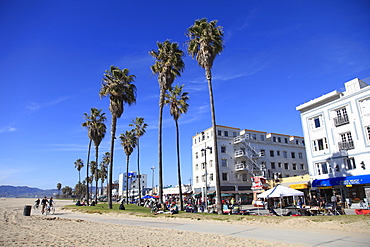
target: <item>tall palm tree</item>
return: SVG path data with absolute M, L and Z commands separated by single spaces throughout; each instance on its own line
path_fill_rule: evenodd
M 75 168 L 76 168 L 79 174 L 79 184 L 81 183 L 80 180 L 80 172 L 81 170 L 84 166 L 82 159 L 78 159 L 73 163 L 75 164 Z
M 141 205 L 141 182 L 140 163 L 140 156 L 139 141 L 140 137 L 144 135 L 146 132 L 145 128 L 146 130 L 147 125 L 148 124 L 144 123 L 144 118 L 140 117 L 136 117 L 135 121 L 134 119 L 131 120 L 131 124 L 129 124 L 129 126 L 134 127 L 134 131 L 135 135 L 137 138 L 137 159 L 138 175 L 139 193 L 139 205 Z
M 106 181 L 107 176 L 108 168 L 110 161 L 110 153 L 108 152 L 106 152 L 102 158 L 102 162 L 100 164 L 100 170 L 99 168 L 100 173 L 99 176 L 101 180 L 101 195 L 103 195 L 103 186 L 105 179 Z
M 90 152 L 91 148 L 92 141 L 94 141 L 95 146 L 98 141 L 100 145 L 101 139 L 105 136 L 101 133 L 106 131 L 102 129 L 106 128 L 104 123 L 106 119 L 105 114 L 106 113 L 102 113 L 102 109 L 92 108 L 90 110 L 90 115 L 86 113 L 84 113 L 84 117 L 86 121 L 82 124 L 82 126 L 87 128 L 88 130 L 89 144 L 88 148 L 87 167 L 87 176 L 85 177 L 89 177 Z M 87 183 L 86 194 L 87 192 L 87 202 L 89 205 L 89 183 Z M 97 146 L 96 145 L 96 150 L 97 150 Z
M 126 131 L 125 133 L 120 135 L 121 143 L 122 146 L 126 155 L 126 202 L 128 205 L 128 180 L 129 162 L 129 158 L 137 144 L 137 141 L 138 139 L 136 135 L 134 130 L 130 130 L 132 131 Z
M 177 159 L 178 167 L 178 181 L 179 185 L 180 207 L 181 212 L 183 209 L 183 203 L 182 184 L 181 177 L 180 156 L 179 135 L 179 131 L 178 120 L 182 114 L 187 112 L 189 106 L 187 102 L 189 98 L 188 96 L 188 92 L 183 92 L 182 90 L 184 86 L 184 85 L 181 86 L 177 85 L 175 87 L 171 87 L 168 92 L 168 93 L 165 94 L 165 99 L 164 103 L 170 105 L 170 113 L 173 117 L 175 122 L 176 128 Z
M 189 39 L 187 42 L 188 52 L 194 60 L 195 57 L 200 66 L 205 69 L 205 75 L 208 82 L 208 87 L 209 91 L 211 112 L 212 119 L 213 137 L 214 142 L 213 144 L 215 152 L 215 173 L 216 186 L 217 206 L 218 214 L 222 214 L 221 193 L 218 153 L 217 140 L 216 120 L 213 95 L 211 70 L 213 65 L 214 59 L 222 52 L 224 47 L 223 42 L 223 31 L 221 26 L 216 26 L 218 21 L 214 20 L 209 22 L 204 18 L 195 21 L 193 25 L 187 29 L 187 35 Z
M 159 183 L 159 202 L 163 204 L 163 177 L 162 154 L 162 120 L 164 101 L 164 96 L 166 91 L 170 88 L 176 77 L 181 76 L 181 73 L 184 69 L 185 65 L 182 59 L 184 55 L 183 51 L 179 49 L 178 43 L 175 42 L 173 43 L 167 40 L 162 43 L 157 41 L 158 50 L 153 50 L 149 52 L 156 60 L 154 65 L 151 66 L 152 73 L 158 75 L 158 81 L 160 89 L 159 110 L 158 138 L 158 167 L 159 177 L 158 175 Z
M 133 83 L 136 75 L 130 75 L 127 68 L 121 70 L 117 67 L 111 65 L 110 70 L 106 70 L 105 72 L 101 89 L 99 93 L 100 97 L 109 96 L 110 102 L 109 109 L 112 115 L 111 132 L 110 162 L 109 168 L 108 183 L 109 183 L 108 190 L 108 208 L 112 210 L 112 201 L 113 167 L 114 141 L 115 139 L 117 118 L 120 118 L 124 110 L 124 104 L 133 105 L 136 101 L 136 87 Z

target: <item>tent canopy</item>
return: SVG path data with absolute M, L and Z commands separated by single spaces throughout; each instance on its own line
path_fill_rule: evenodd
M 303 196 L 304 194 L 303 192 L 293 189 L 283 186 L 279 184 L 275 187 L 268 190 L 256 196 L 259 198 L 274 198 L 279 197 L 296 196 Z

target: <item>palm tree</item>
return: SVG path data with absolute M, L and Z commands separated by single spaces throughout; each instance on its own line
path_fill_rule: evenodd
M 124 104 L 133 105 L 136 101 L 136 86 L 131 82 L 134 82 L 135 76 L 129 74 L 129 70 L 126 68 L 121 70 L 117 67 L 111 65 L 110 70 L 106 70 L 105 72 L 101 89 L 99 93 L 100 97 L 109 96 L 110 100 L 110 104 L 109 109 L 112 115 L 111 132 L 110 162 L 108 180 L 109 180 L 108 193 L 108 208 L 112 210 L 112 200 L 113 168 L 113 164 L 114 144 L 116 129 L 117 118 L 120 118 L 124 110 Z
M 96 183 L 95 193 L 96 192 L 95 200 L 97 196 L 97 189 L 98 181 L 97 183 L 98 170 L 97 163 L 95 161 L 91 161 L 90 163 L 91 175 L 92 173 L 91 177 L 91 181 L 90 179 L 91 185 L 91 190 L 92 188 L 92 183 L 95 179 Z
M 218 21 L 214 20 L 209 22 L 204 18 L 195 21 L 194 25 L 188 28 L 186 34 L 189 39 L 187 43 L 188 48 L 188 52 L 194 60 L 195 57 L 200 66 L 205 69 L 205 75 L 208 82 L 212 120 L 213 136 L 214 143 L 213 144 L 215 152 L 215 173 L 216 186 L 217 206 L 218 214 L 222 214 L 221 195 L 221 191 L 220 180 L 218 155 L 216 121 L 212 85 L 212 78 L 211 71 L 214 60 L 223 50 L 223 31 L 221 26 L 216 26 Z
M 165 97 L 166 98 L 164 103 L 170 105 L 170 112 L 171 116 L 173 116 L 175 122 L 176 128 L 176 137 L 177 151 L 178 173 L 179 192 L 180 200 L 180 209 L 182 212 L 183 208 L 182 185 L 181 179 L 180 158 L 179 135 L 179 131 L 178 120 L 182 114 L 187 112 L 189 106 L 187 102 L 189 98 L 188 96 L 188 92 L 183 92 L 182 90 L 184 86 L 184 85 L 181 86 L 177 85 L 175 87 L 171 87 Z
M 107 175 L 107 170 L 110 162 L 109 161 L 110 157 L 110 153 L 108 152 L 106 152 L 102 158 L 102 162 L 100 164 L 100 170 L 99 168 L 100 173 L 99 176 L 101 180 L 101 195 L 103 195 L 103 186 L 105 179 L 106 181 Z
M 126 133 L 120 135 L 121 143 L 122 146 L 126 155 L 126 202 L 128 205 L 128 180 L 129 162 L 129 158 L 137 144 L 138 137 L 135 135 L 135 131 L 133 130 L 129 131 L 124 132 Z
M 75 168 L 76 168 L 79 174 L 79 184 L 81 183 L 80 180 L 80 171 L 84 166 L 82 159 L 78 159 L 73 163 L 75 164 Z
M 106 119 L 105 114 L 106 113 L 102 113 L 102 109 L 92 108 L 91 107 L 90 114 L 84 113 L 84 117 L 86 121 L 82 124 L 82 126 L 87 128 L 88 130 L 89 144 L 88 148 L 87 169 L 87 173 L 86 177 L 89 177 L 90 151 L 92 142 L 93 140 L 96 147 L 96 152 L 97 152 L 97 148 L 96 144 L 101 142 L 105 134 L 105 125 L 104 123 Z M 87 197 L 87 202 L 89 205 L 89 183 L 87 183 L 87 189 L 86 187 Z M 97 154 L 96 155 L 96 160 L 97 158 Z M 102 134 L 104 131 L 104 135 Z
M 133 119 L 131 120 L 131 124 L 128 126 L 135 127 L 134 130 L 135 135 L 137 138 L 137 148 L 138 154 L 137 159 L 138 175 L 139 193 L 139 205 L 141 205 L 141 179 L 140 166 L 139 159 L 140 161 L 139 138 L 142 136 L 146 133 L 146 129 L 147 125 L 148 124 L 144 123 L 144 118 L 138 117 L 137 116 L 135 120 Z
M 61 183 L 57 183 L 58 196 L 58 198 L 60 194 L 60 190 L 62 186 L 62 184 Z
M 181 73 L 184 69 L 185 65 L 182 59 L 184 55 L 183 51 L 179 49 L 178 43 L 171 43 L 168 39 L 162 43 L 158 42 L 157 43 L 158 50 L 153 50 L 149 52 L 156 60 L 155 64 L 151 66 L 151 69 L 154 74 L 158 75 L 158 81 L 160 88 L 159 111 L 158 138 L 158 151 L 159 159 L 158 157 L 159 187 L 159 202 L 163 204 L 163 182 L 162 151 L 162 120 L 164 101 L 164 96 L 166 91 L 170 88 L 176 77 L 181 76 Z

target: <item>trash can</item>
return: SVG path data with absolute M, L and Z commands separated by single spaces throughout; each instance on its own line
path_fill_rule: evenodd
M 26 205 L 25 204 L 24 209 L 23 215 L 26 216 L 30 216 L 31 212 L 31 210 L 32 206 L 28 205 Z

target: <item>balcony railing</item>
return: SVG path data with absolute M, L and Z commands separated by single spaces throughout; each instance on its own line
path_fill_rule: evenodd
M 349 120 L 347 115 L 342 116 L 344 117 L 337 117 L 333 119 L 334 121 L 334 123 L 336 127 L 344 125 L 349 123 Z
M 356 148 L 354 146 L 354 145 L 353 141 L 349 141 L 345 142 L 340 142 L 338 143 L 339 149 L 340 150 L 348 150 Z

